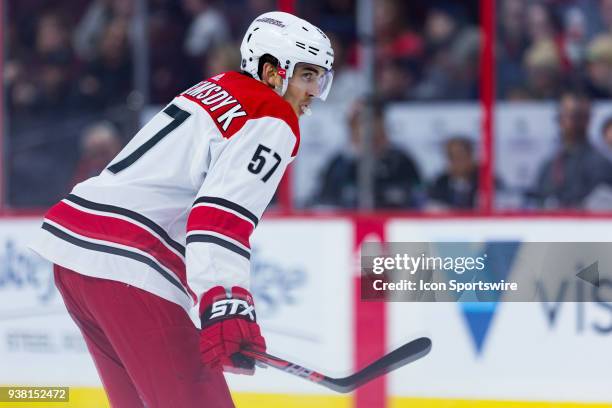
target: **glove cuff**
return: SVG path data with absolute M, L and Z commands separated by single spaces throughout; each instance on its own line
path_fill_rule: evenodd
M 202 329 L 219 321 L 231 318 L 240 318 L 252 322 L 256 322 L 256 317 L 253 298 L 249 291 L 244 288 L 236 286 L 232 287 L 230 292 L 221 286 L 215 286 L 205 293 L 201 300 L 199 309 Z

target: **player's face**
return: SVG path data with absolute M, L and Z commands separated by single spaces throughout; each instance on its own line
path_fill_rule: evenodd
M 292 76 L 289 81 L 287 91 L 283 98 L 289 102 L 298 116 L 306 112 L 309 108 L 313 98 L 319 96 L 321 91 L 321 83 L 326 73 L 324 68 L 312 64 L 302 63 L 298 63 L 295 68 Z

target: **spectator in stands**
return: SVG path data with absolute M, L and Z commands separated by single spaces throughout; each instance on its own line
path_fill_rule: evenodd
M 95 0 L 90 3 L 85 13 L 81 18 L 73 34 L 73 41 L 76 52 L 81 59 L 85 61 L 90 61 L 96 58 L 99 52 L 99 44 L 106 31 L 109 24 L 114 20 L 119 20 L 130 21 L 133 15 L 135 6 L 134 0 Z
M 505 78 L 498 82 L 498 95 L 507 99 L 557 99 L 562 88 L 581 86 L 590 97 L 599 99 L 610 98 L 612 94 L 612 87 L 609 83 L 612 49 L 612 0 L 584 1 L 545 1 L 501 0 L 500 15 L 499 44 L 497 55 L 498 78 Z M 517 61 L 523 61 L 523 67 L 517 66 Z
M 429 61 L 429 63 L 436 64 L 440 58 L 446 58 L 448 51 L 460 29 L 460 25 L 456 18 L 451 13 L 450 9 L 434 6 L 429 9 L 425 20 L 423 33 L 425 45 L 425 49 L 426 57 Z
M 376 72 L 378 98 L 386 103 L 391 102 L 398 102 L 407 100 L 410 96 L 412 90 L 416 84 L 418 79 L 417 67 L 409 62 L 404 62 L 400 59 L 387 59 L 378 66 Z
M 110 122 L 100 122 L 92 125 L 85 130 L 81 138 L 80 155 L 71 183 L 71 187 L 82 181 L 99 174 L 119 152 L 123 145 L 121 138 L 116 128 Z
M 150 73 L 149 84 L 149 104 L 164 104 L 175 96 L 181 90 L 186 89 L 202 79 L 202 57 L 187 58 L 182 47 L 176 45 L 184 43 L 185 33 L 189 27 L 190 17 L 185 14 L 181 3 L 173 0 L 150 0 L 149 5 L 148 21 Z
M 529 1 L 527 5 L 526 16 L 526 23 L 527 33 L 531 43 L 537 43 L 543 41 L 555 41 L 558 35 L 558 21 L 556 21 L 552 8 L 541 2 L 533 1 Z
M 430 186 L 428 190 L 428 198 L 433 201 L 429 204 L 438 208 L 471 209 L 475 208 L 476 200 L 476 194 L 478 190 L 478 166 L 474 156 L 472 141 L 466 137 L 460 136 L 449 138 L 445 145 L 447 164 L 446 170 L 440 175 L 435 180 Z
M 319 8 L 314 12 L 318 14 L 319 27 L 326 33 L 331 32 L 335 33 L 342 41 L 349 42 L 355 38 L 356 32 L 356 21 L 355 14 L 356 2 L 353 0 L 327 0 L 323 1 L 319 1 Z M 308 8 L 313 8 L 309 1 Z M 309 10 L 303 10 L 307 15 Z M 336 53 L 336 47 L 333 52 Z M 334 65 L 337 62 L 335 58 Z
M 39 112 L 44 111 L 48 114 L 54 114 L 61 113 L 70 108 L 76 108 L 75 104 L 73 88 L 71 80 L 71 73 L 70 60 L 60 60 L 58 61 L 48 60 L 43 62 L 37 67 L 38 73 L 38 93 L 34 101 L 34 104 Z
M 66 21 L 57 14 L 49 13 L 42 16 L 38 22 L 36 33 L 36 54 L 38 59 L 47 60 L 70 60 L 72 57 L 72 51 L 69 42 L 69 34 L 66 27 Z
M 423 78 L 414 91 L 413 96 L 419 99 L 437 100 L 446 99 L 473 99 L 477 98 L 478 59 L 480 50 L 478 29 L 470 27 L 465 27 L 459 19 L 454 16 L 455 8 L 448 6 L 444 7 L 432 7 L 429 11 L 425 23 L 424 35 L 426 47 L 426 57 L 423 69 Z
M 132 67 L 131 54 L 129 49 L 128 36 L 129 21 L 119 18 L 112 21 L 106 28 L 98 45 L 97 57 L 88 64 L 79 82 L 79 89 L 84 102 L 95 108 L 102 108 L 125 103 L 128 94 L 132 88 Z
M 612 173 L 612 168 L 609 162 L 590 145 L 587 138 L 587 131 L 590 118 L 590 101 L 586 95 L 575 92 L 566 92 L 560 97 L 558 116 L 560 137 L 558 149 L 549 160 L 544 163 L 531 196 L 535 200 L 535 204 L 544 208 L 580 208 L 585 198 L 599 185 L 606 182 Z
M 565 55 L 570 68 L 575 70 L 579 69 L 584 62 L 587 42 L 587 21 L 583 10 L 577 7 L 570 7 L 566 12 L 564 16 L 563 33 L 563 55 Z
M 335 103 L 346 104 L 351 104 L 357 99 L 363 97 L 365 90 L 365 83 L 362 72 L 350 63 L 346 44 L 342 41 L 340 37 L 333 33 L 328 33 L 334 52 L 334 74 L 333 85 L 328 96 L 327 101 Z
M 451 72 L 453 85 L 448 93 L 450 98 L 455 99 L 470 99 L 474 100 L 478 99 L 479 95 L 480 63 L 481 37 L 478 27 L 470 26 L 463 29 L 459 34 L 451 50 L 451 61 L 454 68 Z
M 36 35 L 36 53 L 33 61 L 31 61 L 38 71 L 34 79 L 38 84 L 38 92 L 35 101 L 39 109 L 56 112 L 70 106 L 73 94 L 70 78 L 73 73 L 73 55 L 69 40 L 69 34 L 65 20 L 59 14 L 46 14 L 41 17 L 38 24 Z
M 374 3 L 374 31 L 377 43 L 376 50 L 376 54 L 377 62 L 381 63 L 388 60 L 400 59 L 407 60 L 414 60 L 423 56 L 424 48 L 422 36 L 407 27 L 403 5 L 399 0 L 379 0 Z
M 205 64 L 203 75 L 204 79 L 222 72 L 233 71 L 237 70 L 240 65 L 240 56 L 239 47 L 234 44 L 229 43 L 218 46 L 211 50 Z
M 587 74 L 586 87 L 590 97 L 599 99 L 612 97 L 612 34 L 604 34 L 596 37 L 589 45 L 587 52 L 587 59 L 586 76 Z
M 593 21 L 592 24 L 599 33 L 608 34 L 612 34 L 612 0 L 599 0 L 599 7 L 597 15 L 600 21 Z
M 182 4 L 186 12 L 193 17 L 186 34 L 184 48 L 186 55 L 193 57 L 202 57 L 210 50 L 228 41 L 230 36 L 228 24 L 223 14 L 214 7 L 209 0 L 183 0 Z
M 505 79 L 502 81 L 496 81 L 498 89 L 498 95 L 504 99 L 519 90 L 523 91 L 526 78 L 522 63 L 528 44 L 526 29 L 525 11 L 526 7 L 525 0 L 502 0 L 500 4 L 500 13 L 498 34 L 497 38 L 498 42 L 496 50 L 497 66 L 497 77 Z
M 69 36 L 64 19 L 59 14 L 51 13 L 41 15 L 37 22 L 35 34 L 35 44 L 34 53 L 23 56 L 23 60 L 13 66 L 19 67 L 19 71 L 14 73 L 14 82 L 10 101 L 12 106 L 19 113 L 26 112 L 39 114 L 45 111 L 54 114 L 61 110 L 71 106 L 73 91 L 70 80 L 73 69 L 72 51 L 68 40 Z
M 323 174 L 323 184 L 316 201 L 317 204 L 338 206 L 345 208 L 356 208 L 358 204 L 358 166 L 361 157 L 366 154 L 374 155 L 374 207 L 379 208 L 416 208 L 420 206 L 421 200 L 419 193 L 421 178 L 418 170 L 413 160 L 404 152 L 391 144 L 386 135 L 383 106 L 377 103 L 374 107 L 372 148 L 371 152 L 364 152 L 362 147 L 364 135 L 362 119 L 364 107 L 363 102 L 359 102 L 354 105 L 349 118 L 349 124 L 351 132 L 351 146 L 333 157 Z
M 597 150 L 600 153 L 612 164 L 612 116 L 608 116 L 604 121 L 600 129 L 599 133 L 591 135 L 591 141 L 593 145 Z M 612 180 L 612 174 L 610 174 L 610 180 Z M 612 185 L 612 183 L 608 184 Z
M 527 74 L 527 85 L 529 94 L 532 99 L 557 99 L 561 84 L 561 78 L 562 70 L 561 63 L 555 43 L 551 40 L 542 40 L 535 43 L 527 50 L 524 63 Z

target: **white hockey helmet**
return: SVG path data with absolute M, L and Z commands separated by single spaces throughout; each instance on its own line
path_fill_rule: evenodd
M 249 27 L 244 37 L 240 48 L 241 56 L 241 69 L 259 80 L 258 69 L 259 59 L 266 53 L 278 59 L 280 69 L 284 70 L 283 88 L 281 94 L 286 92 L 289 80 L 293 75 L 295 67 L 298 63 L 307 63 L 319 66 L 325 69 L 325 74 L 318 80 L 318 98 L 325 100 L 329 92 L 333 78 L 332 66 L 334 59 L 334 55 L 329 38 L 320 29 L 306 21 L 291 14 L 282 12 L 269 12 L 261 15 L 254 20 Z

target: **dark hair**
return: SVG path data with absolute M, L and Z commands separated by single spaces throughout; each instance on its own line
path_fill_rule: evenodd
M 468 153 L 472 154 L 474 149 L 474 145 L 472 140 L 469 138 L 465 136 L 461 135 L 456 135 L 447 139 L 445 143 L 447 150 L 451 144 L 457 144 L 461 146 L 468 151 Z
M 585 115 L 587 119 L 590 114 L 591 104 L 591 99 L 589 95 L 585 91 L 585 90 L 579 87 L 570 87 L 562 90 L 558 98 L 557 106 L 556 111 L 557 120 L 559 120 L 561 113 L 561 109 L 563 101 L 567 98 L 575 99 L 579 104 L 579 109 L 581 114 Z
M 558 114 L 562 103 L 564 99 L 569 98 L 576 100 L 580 105 L 580 109 L 586 110 L 584 113 L 588 114 L 590 110 L 591 104 L 591 99 L 589 95 L 583 88 L 579 87 L 570 87 L 562 90 L 558 98 L 558 104 L 557 108 Z
M 364 112 L 367 108 L 371 108 L 372 118 L 375 121 L 384 121 L 386 108 L 385 102 L 377 98 L 373 98 L 368 101 L 363 99 L 355 101 L 352 106 L 348 113 L 347 118 L 350 123 L 355 123 L 354 121 L 358 120 L 360 116 L 364 114 Z
M 259 78 L 262 79 L 263 67 L 265 63 L 269 63 L 276 67 L 280 64 L 279 63 L 278 59 L 269 54 L 265 54 L 260 57 L 260 58 L 258 62 L 258 69 L 257 73 Z

